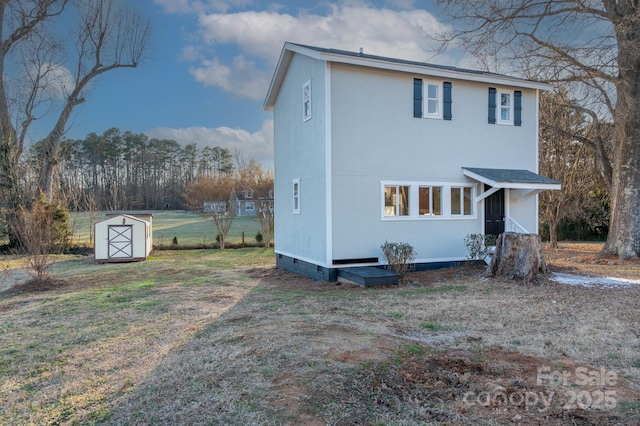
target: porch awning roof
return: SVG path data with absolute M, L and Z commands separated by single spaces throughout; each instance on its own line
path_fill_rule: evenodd
M 496 188 L 524 189 L 535 190 L 561 190 L 561 182 L 542 176 L 527 170 L 513 169 L 499 169 L 479 168 L 463 167 L 463 173 L 468 177 Z
M 476 196 L 476 202 L 479 202 L 501 189 L 515 189 L 515 200 L 520 201 L 535 195 L 545 190 L 561 190 L 561 182 L 542 176 L 527 170 L 515 169 L 497 169 L 477 168 L 463 167 L 463 173 L 468 177 L 493 187 Z

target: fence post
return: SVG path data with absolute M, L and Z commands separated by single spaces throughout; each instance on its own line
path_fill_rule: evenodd
M 245 233 L 243 230 L 242 235 L 242 246 L 244 249 L 245 245 Z

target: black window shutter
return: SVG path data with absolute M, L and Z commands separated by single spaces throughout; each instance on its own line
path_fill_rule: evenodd
M 522 124 L 522 92 L 520 91 L 515 91 L 514 94 L 514 125 L 517 126 L 521 126 Z
M 418 118 L 422 118 L 422 96 L 423 90 L 422 88 L 423 84 L 423 80 L 418 78 L 414 78 L 414 93 L 413 97 L 414 101 L 413 103 L 414 107 L 414 117 Z
M 491 124 L 495 124 L 496 122 L 496 88 L 489 87 L 488 106 L 488 123 Z
M 443 120 L 452 120 L 452 83 L 448 82 L 444 82 L 443 85 Z

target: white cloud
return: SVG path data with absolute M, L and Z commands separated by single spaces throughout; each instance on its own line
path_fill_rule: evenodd
M 244 56 L 239 55 L 234 58 L 229 66 L 222 63 L 216 58 L 212 60 L 203 60 L 201 66 L 191 68 L 190 73 L 194 76 L 196 80 L 202 83 L 206 86 L 216 86 L 236 95 L 247 98 L 257 100 L 263 100 L 270 78 L 270 73 L 258 69 L 253 61 L 247 61 Z
M 39 84 L 46 93 L 48 98 L 52 100 L 62 100 L 66 99 L 75 87 L 75 80 L 69 69 L 62 65 L 51 63 L 41 64 L 40 69 L 33 68 L 28 71 L 29 76 L 25 75 L 25 80 L 29 82 L 27 89 L 31 90 L 32 80 L 35 76 L 40 75 L 41 80 Z
M 422 61 L 429 60 L 436 45 L 427 35 L 440 31 L 445 27 L 427 10 L 396 10 L 389 8 L 376 8 L 358 0 L 328 5 L 328 14 L 313 14 L 302 11 L 295 15 L 273 11 L 245 11 L 234 13 L 199 13 L 200 33 L 203 44 L 200 56 L 204 57 L 199 65 L 192 68 L 191 72 L 197 80 L 208 86 L 216 86 L 236 95 L 259 100 L 266 92 L 274 66 L 285 41 L 356 51 L 362 46 L 365 53 Z M 228 63 L 221 59 L 220 52 L 224 46 L 234 46 L 240 53 Z M 390 0 L 394 5 L 408 7 L 412 4 L 412 0 Z M 219 53 L 213 57 L 204 51 L 212 48 Z M 195 57 L 194 52 L 190 51 L 190 57 Z
M 210 128 L 204 127 L 193 127 L 177 129 L 162 127 L 152 129 L 144 132 L 148 136 L 153 138 L 174 140 L 184 145 L 195 142 L 199 148 L 218 146 L 229 149 L 231 153 L 240 152 L 246 160 L 254 159 L 267 167 L 273 167 L 273 120 L 265 120 L 260 131 L 252 133 L 242 129 L 235 129 L 227 127 Z

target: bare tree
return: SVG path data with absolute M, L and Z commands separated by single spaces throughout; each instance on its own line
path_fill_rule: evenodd
M 211 219 L 214 223 L 217 230 L 219 248 L 224 249 L 227 236 L 232 224 L 238 214 L 236 199 L 236 194 L 233 188 L 233 180 L 226 178 L 218 178 L 214 180 L 214 186 L 212 189 L 214 195 L 212 200 L 214 207 L 208 213 Z
M 20 136 L 13 124 L 13 117 L 18 115 L 14 110 L 17 106 L 11 96 L 10 85 L 14 80 L 7 77 L 7 64 L 10 60 L 12 52 L 24 53 L 17 47 L 22 43 L 42 33 L 45 24 L 57 17 L 65 10 L 68 0 L 38 0 L 12 1 L 0 1 L 0 77 L 0 111 L 0 163 L 1 201 L 7 208 L 9 217 L 14 217 L 16 207 L 22 205 L 24 197 L 19 187 L 18 170 L 20 158 L 24 147 L 24 138 Z M 24 119 L 28 126 L 31 121 L 30 108 L 34 103 L 25 102 Z M 27 97 L 37 100 L 37 95 L 30 93 Z M 25 132 L 25 126 L 21 126 L 21 133 Z M 36 76 L 34 83 L 39 84 L 39 80 Z M 46 72 L 42 68 L 40 72 Z M 33 55 L 42 58 L 43 56 Z
M 0 72 L 4 76 L 6 72 L 6 64 L 12 51 L 18 50 L 18 45 L 43 30 L 44 24 L 62 14 L 69 0 L 33 0 L 31 1 L 1 1 L 0 6 L 0 35 L 2 39 L 0 45 Z M 13 150 L 15 157 L 19 158 L 23 147 L 18 144 L 18 137 L 12 122 L 11 101 L 8 96 L 7 80 L 3 78 L 0 82 L 0 132 L 4 135 L 11 135 L 9 142 Z
M 456 42 L 480 58 L 502 71 L 520 70 L 525 75 L 564 85 L 576 96 L 572 106 L 588 114 L 596 128 L 610 120 L 613 125 L 613 157 L 610 162 L 599 131 L 593 132 L 594 137 L 579 139 L 593 148 L 599 160 L 603 175 L 611 190 L 611 220 L 608 238 L 601 254 L 617 255 L 621 259 L 637 257 L 640 246 L 640 116 L 637 112 L 640 99 L 640 9 L 636 0 L 605 0 L 601 1 L 565 0 L 515 0 L 506 2 L 499 0 L 439 0 L 446 13 L 460 21 L 464 27 L 445 36 L 443 47 L 447 47 Z
M 212 220 L 217 230 L 219 247 L 222 250 L 225 246 L 226 237 L 231 226 L 237 215 L 237 205 L 235 193 L 235 189 L 236 181 L 231 177 L 222 176 L 220 177 L 211 177 L 199 176 L 195 181 L 187 183 L 183 195 L 186 204 L 194 211 L 201 211 Z
M 540 218 L 549 224 L 550 241 L 553 248 L 557 247 L 558 225 L 562 219 L 575 219 L 581 216 L 584 208 L 590 200 L 594 188 L 601 185 L 594 153 L 592 149 L 579 141 L 578 137 L 587 138 L 591 127 L 583 114 L 570 106 L 566 91 L 562 90 L 558 92 L 543 93 L 541 97 L 540 125 L 539 170 L 543 175 L 562 182 L 563 191 L 546 191 L 540 194 Z
M 118 7 L 116 0 L 89 0 L 83 3 L 80 11 L 81 21 L 75 44 L 77 57 L 73 73 L 74 84 L 67 96 L 55 126 L 46 138 L 39 185 L 39 189 L 50 199 L 52 195 L 52 178 L 62 137 L 74 107 L 86 101 L 83 95 L 88 84 L 100 75 L 118 68 L 136 68 L 145 56 L 151 32 L 150 24 L 139 12 Z
M 264 246 L 268 248 L 273 240 L 275 224 L 273 197 L 262 198 L 257 201 L 257 217 L 261 230 Z
M 244 190 L 249 190 L 253 195 L 257 213 L 257 219 L 260 225 L 264 246 L 269 247 L 273 238 L 274 232 L 274 219 L 273 198 L 274 182 L 273 171 L 264 169 L 261 164 L 253 160 L 243 161 L 238 154 L 236 157 L 237 171 L 237 181 L 236 186 Z
M 74 108 L 85 101 L 84 95 L 90 83 L 99 76 L 114 69 L 137 67 L 144 58 L 147 50 L 151 30 L 150 23 L 139 11 L 126 8 L 127 2 L 120 0 L 2 0 L 0 4 L 0 76 L 0 153 L 0 203 L 5 209 L 4 218 L 10 226 L 21 207 L 27 205 L 31 194 L 23 188 L 19 169 L 21 156 L 33 123 L 45 115 L 58 111 L 58 116 L 54 126 L 46 138 L 40 162 L 36 190 L 51 200 L 53 196 L 52 189 L 61 141 Z M 77 19 L 79 24 L 69 32 L 62 32 L 55 26 L 64 18 L 67 25 Z M 19 244 L 15 235 L 9 235 L 12 244 Z

